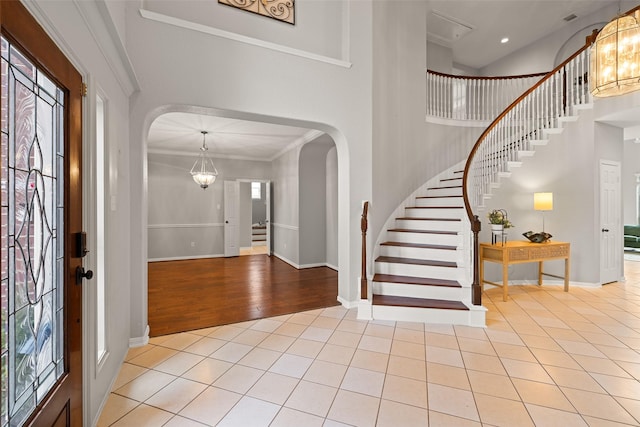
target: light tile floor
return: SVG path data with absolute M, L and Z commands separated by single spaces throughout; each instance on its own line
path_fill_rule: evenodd
M 511 286 L 509 300 L 503 303 L 500 288 L 486 289 L 483 302 L 488 309 L 486 329 L 444 325 L 356 320 L 356 311 L 335 307 L 154 338 L 147 346 L 130 350 L 100 419 L 98 426 L 297 426 L 503 426 L 589 426 L 594 427 L 640 425 L 640 262 L 625 262 L 627 281 L 593 289 L 573 287 L 565 294 L 559 286 Z

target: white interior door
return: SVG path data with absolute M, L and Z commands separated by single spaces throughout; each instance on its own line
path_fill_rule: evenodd
M 271 248 L 271 188 L 271 181 L 265 183 L 265 191 L 266 213 L 266 239 L 267 255 L 271 256 L 272 253 Z
M 224 227 L 224 253 L 225 257 L 239 256 L 239 181 L 228 181 L 224 180 L 224 218 L 225 222 Z
M 621 271 L 622 245 L 620 238 L 622 234 L 621 225 L 621 182 L 620 178 L 621 170 L 620 163 L 609 161 L 600 161 L 600 237 L 600 278 L 602 284 L 616 281 L 622 276 Z

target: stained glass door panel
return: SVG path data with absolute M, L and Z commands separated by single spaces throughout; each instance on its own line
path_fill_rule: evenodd
M 1 354 L 1 380 L 2 394 L 1 425 L 20 425 L 34 411 L 64 372 L 64 204 L 64 92 L 9 41 L 4 36 L 1 40 L 1 143 L 2 147 L 0 163 L 0 270 L 2 309 Z

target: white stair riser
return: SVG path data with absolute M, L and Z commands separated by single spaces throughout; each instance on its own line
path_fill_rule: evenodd
M 426 220 L 415 220 L 403 219 L 401 220 L 396 220 L 396 228 L 405 229 L 440 231 L 445 231 L 462 232 L 462 221 L 448 221 Z
M 373 282 L 373 293 L 380 295 L 407 296 L 405 297 L 436 299 L 454 301 L 459 301 L 463 299 L 463 292 L 471 292 L 470 288 L 462 288 L 438 286 L 431 286 L 404 284 L 377 282 Z
M 415 218 L 450 218 L 461 219 L 465 209 L 459 207 L 457 208 L 452 208 L 448 209 L 438 208 L 423 207 L 421 208 L 409 208 L 405 209 L 405 216 Z
M 408 258 L 423 259 L 456 262 L 460 265 L 463 259 L 462 252 L 461 250 L 422 248 L 381 245 L 380 248 L 380 255 L 384 256 Z
M 426 244 L 434 244 L 454 246 L 459 247 L 462 242 L 462 237 L 458 234 L 440 234 L 422 233 L 400 232 L 387 232 L 387 240 L 396 242 Z
M 415 206 L 420 207 L 440 206 L 463 207 L 464 205 L 464 201 L 462 197 L 440 197 L 436 198 L 416 198 L 415 202 Z
M 462 188 L 460 187 L 457 187 L 453 188 L 436 188 L 428 189 L 425 195 L 426 196 L 462 196 Z
M 464 269 L 460 268 L 451 267 L 429 266 L 412 264 L 396 263 L 375 262 L 375 273 L 382 274 L 386 274 L 404 276 L 431 278 L 450 280 L 464 280 Z
M 470 317 L 470 312 L 466 310 L 455 310 L 433 309 L 409 307 L 381 306 L 375 304 L 372 308 L 372 315 L 375 320 L 391 320 L 411 322 L 448 324 L 464 325 L 468 325 L 472 324 Z

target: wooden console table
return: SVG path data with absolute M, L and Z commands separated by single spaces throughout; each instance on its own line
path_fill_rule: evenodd
M 484 283 L 503 287 L 503 301 L 507 301 L 508 295 L 508 266 L 514 264 L 538 262 L 538 285 L 542 285 L 542 275 L 564 279 L 564 291 L 567 292 L 569 287 L 570 259 L 570 243 L 553 241 L 542 243 L 533 243 L 526 241 L 507 241 L 504 245 L 499 243 L 498 244 L 480 243 L 479 267 L 480 283 L 482 288 L 484 288 Z M 484 280 L 484 261 L 498 263 L 502 264 L 502 284 Z M 543 272 L 543 261 L 565 259 L 565 270 L 564 277 L 546 273 Z

